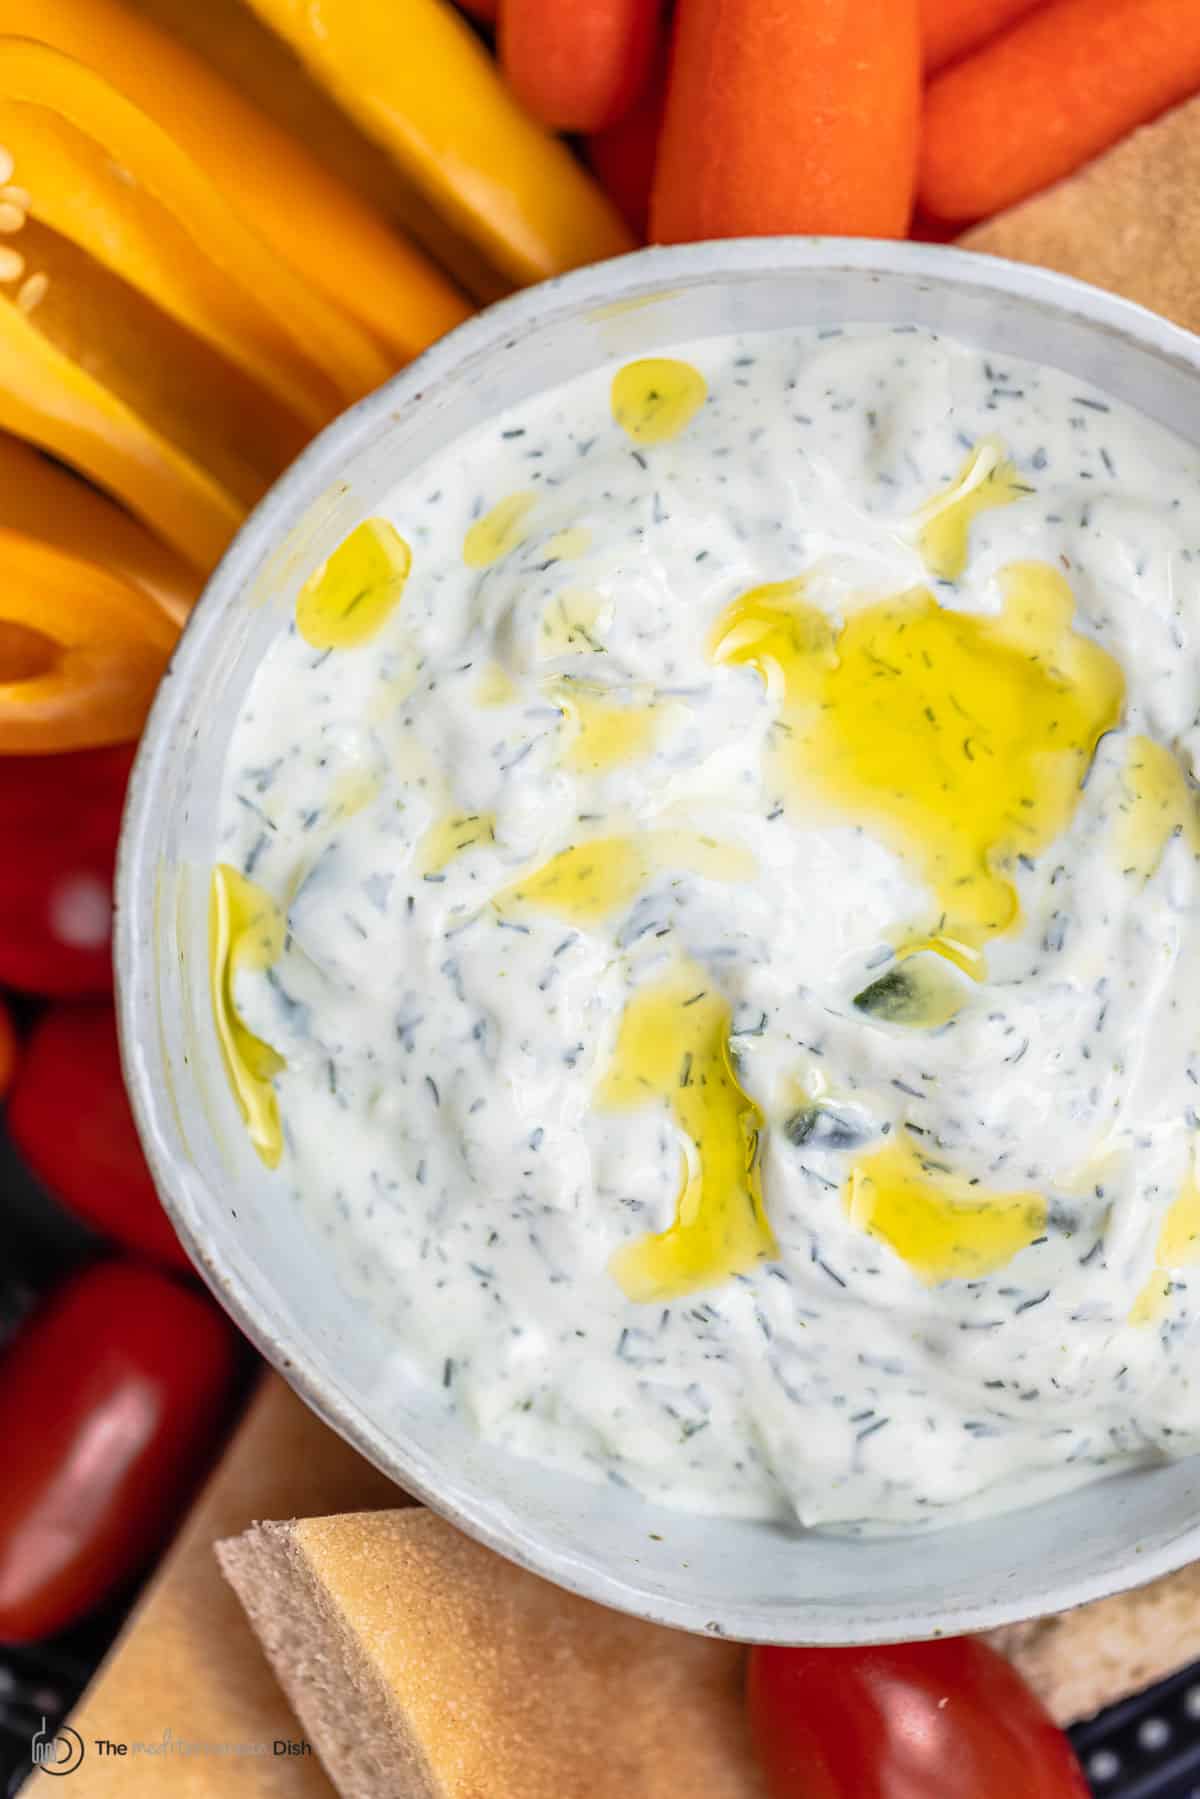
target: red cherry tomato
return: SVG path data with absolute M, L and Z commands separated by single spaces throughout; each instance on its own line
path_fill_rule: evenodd
M 236 1364 L 236 1334 L 208 1300 L 154 1270 L 130 1262 L 100 1263 L 71 1278 L 36 1311 L 0 1360 L 0 1438 L 5 1466 L 0 1484 L 0 1642 L 28 1642 L 66 1627 L 103 1600 L 158 1550 L 210 1448 L 229 1397 Z
M 7 1091 L 15 1066 L 17 1049 L 16 1038 L 10 1015 L 2 999 L 0 999 L 0 1098 Z
M 0 984 L 48 995 L 98 994 L 111 990 L 111 893 L 116 844 L 133 749 L 122 746 L 91 751 L 34 757 L 0 755 Z
M 759 1648 L 751 1651 L 747 1694 L 751 1729 L 771 1799 L 1017 1799 L 1088 1799 L 1089 1790 L 1069 1742 L 1011 1663 L 976 1638 L 959 1638 L 907 1645 L 823 1649 Z
M 7 1114 L 8 1135 L 28 1166 L 48 1190 L 77 1217 L 122 1245 L 174 1267 L 189 1268 L 188 1259 L 162 1207 L 142 1153 L 122 1079 L 114 1009 L 108 1001 L 80 1001 L 49 1006 L 37 1021 L 27 1041 L 12 1089 Z

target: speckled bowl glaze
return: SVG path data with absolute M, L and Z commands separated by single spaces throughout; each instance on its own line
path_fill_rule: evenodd
M 760 1523 L 667 1512 L 612 1484 L 586 1484 L 489 1447 L 406 1377 L 392 1346 L 375 1336 L 317 1242 L 281 1213 L 281 1193 L 253 1154 L 224 1079 L 208 997 L 207 894 L 223 760 L 237 711 L 268 643 L 284 627 L 298 585 L 397 480 L 481 421 L 615 356 L 630 357 L 709 334 L 858 321 L 915 322 L 996 352 L 1044 361 L 1089 380 L 1200 444 L 1200 342 L 1146 311 L 1059 276 L 949 249 L 839 240 L 773 239 L 644 251 L 527 291 L 475 317 L 325 431 L 262 501 L 213 577 L 164 680 L 136 762 L 120 855 L 116 952 L 125 1068 L 140 1131 L 163 1201 L 199 1271 L 237 1322 L 315 1411 L 381 1469 L 464 1530 L 520 1564 L 590 1598 L 669 1625 L 746 1640 L 846 1644 L 974 1630 L 1088 1601 L 1171 1570 L 1200 1554 L 1200 1466 L 1191 1460 L 1112 1478 L 1012 1515 L 884 1540 L 835 1539 Z

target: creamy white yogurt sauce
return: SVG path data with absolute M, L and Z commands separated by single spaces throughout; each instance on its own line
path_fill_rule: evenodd
M 926 1521 L 1200 1447 L 1196 1352 L 1200 1205 L 1191 1182 L 1200 1103 L 1200 838 L 1189 774 L 1196 749 L 1200 623 L 1200 456 L 1167 432 L 1064 374 L 901 328 L 710 339 L 671 353 L 689 367 L 628 374 L 602 369 L 488 424 L 399 487 L 263 660 L 229 748 L 218 853 L 231 925 L 218 995 L 250 1122 L 276 1172 L 281 1227 L 321 1232 L 394 1352 L 492 1443 L 678 1506 L 845 1528 Z M 682 1194 L 701 1221 L 664 1244 Z M 954 859 L 983 830 L 973 885 Z

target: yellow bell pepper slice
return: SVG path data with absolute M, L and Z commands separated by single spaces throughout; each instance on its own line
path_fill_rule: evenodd
M 137 736 L 174 644 L 178 631 L 145 590 L 91 562 L 5 528 L 0 531 L 0 753 L 47 753 L 127 741 Z
M 197 568 L 205 571 L 216 562 L 245 515 L 245 507 L 218 481 L 75 361 L 41 334 L 17 305 L 0 296 L 0 426 L 53 453 L 117 497 Z
M 303 66 L 288 45 L 251 12 L 243 0 L 165 0 L 136 0 L 138 14 L 203 60 L 260 113 L 321 161 L 322 165 L 388 223 L 422 248 L 476 305 L 486 305 L 512 291 L 514 284 L 489 263 L 480 248 L 455 228 L 378 143 L 370 139 Z
M 422 252 L 393 232 L 375 210 L 327 170 L 300 143 L 261 114 L 201 59 L 117 0 L 0 0 L 0 32 L 36 39 L 82 61 L 168 131 L 179 148 L 204 170 L 243 222 L 290 267 L 292 274 L 367 327 L 395 362 L 407 360 L 461 320 L 470 310 L 462 295 Z
M 151 299 L 167 313 L 225 355 L 317 430 L 339 410 L 343 398 L 328 377 L 299 349 L 280 324 L 278 310 L 265 307 L 257 296 L 226 277 L 174 215 L 150 193 L 135 170 L 133 181 L 106 148 L 46 107 L 6 101 L 3 110 L 3 141 L 14 162 L 14 181 L 30 201 L 28 216 L 55 230 Z M 22 250 L 20 229 L 5 235 L 7 248 Z
M 202 584 L 198 572 L 130 515 L 87 483 L 14 437 L 0 431 L 0 528 L 86 561 L 96 562 L 112 575 L 135 585 L 151 597 L 177 628 L 183 624 Z
M 0 128 L 7 134 L 8 106 L 44 107 L 93 140 L 118 167 L 115 179 L 128 178 L 167 211 L 203 254 L 241 293 L 243 300 L 265 324 L 273 313 L 273 334 L 282 336 L 325 375 L 342 403 L 348 403 L 381 383 L 392 370 L 392 360 L 357 322 L 288 269 L 256 233 L 247 228 L 203 168 L 182 151 L 168 131 L 81 62 L 41 43 L 0 37 Z M 15 180 L 36 206 L 41 203 L 15 157 Z M 315 423 L 337 411 L 336 401 L 322 408 L 318 399 Z M 120 272 L 139 284 L 135 272 L 120 267 L 115 257 Z M 204 311 L 199 294 L 193 304 Z
M 523 112 L 504 84 L 495 62 L 461 16 L 444 0 L 250 0 L 253 10 L 285 39 L 366 133 L 380 142 L 457 226 L 482 245 L 496 265 L 518 282 L 532 282 L 633 248 L 633 241 L 612 205 L 563 144 Z
M 25 276 L 16 301 L 32 327 L 134 409 L 148 423 L 223 485 L 244 508 L 256 503 L 270 483 L 312 435 L 305 424 L 223 358 L 66 239 L 29 219 L 18 239 L 36 276 Z M 29 304 L 29 282 L 38 282 L 36 303 Z

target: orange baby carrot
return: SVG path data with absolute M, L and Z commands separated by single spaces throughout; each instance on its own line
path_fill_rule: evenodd
M 930 75 L 952 61 L 974 51 L 1029 11 L 1043 0 L 921 0 L 921 27 L 925 75 Z
M 918 0 L 680 0 L 651 210 L 651 238 L 665 243 L 728 236 L 791 233 L 902 236 L 909 223 L 915 168 L 920 69 Z
M 634 103 L 648 78 L 656 40 L 659 0 L 502 0 L 499 23 L 499 50 L 503 73 L 518 99 L 544 123 L 556 129 L 588 132 L 599 131 L 619 120 Z
M 588 138 L 586 147 L 589 164 L 633 231 L 644 241 L 648 230 L 650 196 L 666 95 L 666 56 L 664 43 L 646 87 L 629 112 L 615 124 Z
M 1136 127 L 1200 88 L 1200 0 L 1054 0 L 971 57 L 944 72 L 926 90 L 918 193 L 923 207 L 935 217 L 960 221 L 986 216 L 1018 201 L 1066 175 Z

